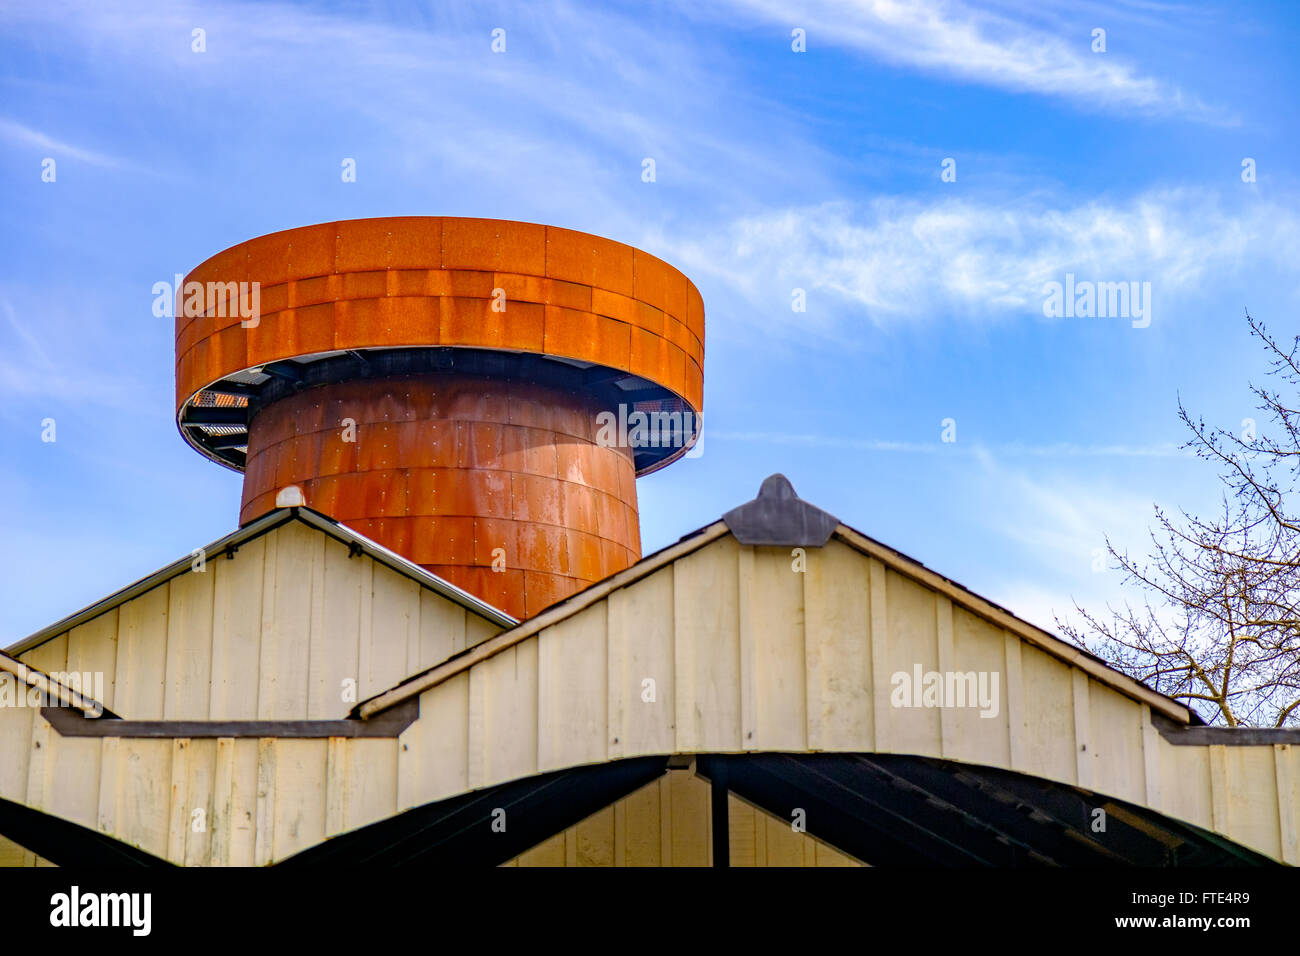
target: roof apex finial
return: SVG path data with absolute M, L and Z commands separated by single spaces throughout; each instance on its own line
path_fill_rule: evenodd
M 763 481 L 758 494 L 758 498 L 793 499 L 798 499 L 797 494 L 788 478 L 780 473 L 775 473 Z
M 729 511 L 723 516 L 723 520 L 739 542 L 747 545 L 820 547 L 825 545 L 839 523 L 837 518 L 798 497 L 790 481 L 782 474 L 775 473 L 764 480 L 756 498 Z

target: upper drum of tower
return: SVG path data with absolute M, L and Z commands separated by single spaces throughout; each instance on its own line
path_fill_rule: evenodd
M 395 217 L 332 222 L 273 233 L 229 247 L 193 269 L 176 295 L 177 422 L 183 437 L 203 455 L 242 471 L 248 422 L 261 405 L 293 390 L 349 376 L 413 370 L 429 366 L 492 369 L 492 353 L 520 357 L 500 366 L 514 376 L 533 368 L 572 387 L 587 388 L 624 410 L 682 414 L 688 422 L 686 442 L 636 450 L 636 472 L 645 474 L 681 456 L 697 437 L 703 390 L 704 309 L 700 293 L 680 271 L 656 257 L 615 241 L 566 229 L 512 221 L 443 217 Z

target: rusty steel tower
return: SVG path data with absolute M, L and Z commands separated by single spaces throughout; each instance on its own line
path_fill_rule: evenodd
M 640 559 L 636 478 L 681 457 L 696 440 L 702 411 L 704 311 L 698 290 L 675 267 L 630 246 L 566 229 L 511 221 L 436 217 L 399 217 L 334 222 L 272 233 L 219 252 L 191 272 L 176 297 L 177 423 L 187 442 L 212 460 L 244 473 L 241 525 L 275 508 L 278 491 L 292 485 L 301 489 L 305 503 L 518 618 L 526 617 Z M 683 424 L 672 438 L 636 431 L 637 413 Z M 257 309 L 233 307 L 242 289 Z

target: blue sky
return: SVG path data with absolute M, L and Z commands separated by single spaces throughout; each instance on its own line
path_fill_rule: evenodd
M 0 529 L 0 645 L 6 645 L 234 529 L 241 479 L 190 451 L 173 425 L 174 328 L 151 314 L 153 285 L 248 237 L 312 222 L 380 215 L 463 215 L 533 220 L 601 234 L 654 252 L 681 268 L 702 290 L 707 314 L 704 453 L 639 481 L 644 550 L 653 551 L 754 495 L 763 476 L 784 471 L 803 498 L 1037 623 L 1051 626 L 1053 613 L 1124 598 L 1116 572 L 1092 570 L 1104 538 L 1141 548 L 1154 504 L 1203 512 L 1219 501 L 1215 472 L 1182 451 L 1176 401 L 1228 428 L 1255 414 L 1247 387 L 1265 368 L 1241 318 L 1246 307 L 1283 336 L 1296 332 L 1300 222 L 1297 188 L 1298 7 L 1290 3 L 824 2 L 612 3 L 140 3 L 49 0 L 0 8 Z M 1151 324 L 1139 329 L 1124 317 L 1045 318 L 1043 286 L 1070 274 L 1088 282 L 1151 282 Z M 357 182 L 341 182 L 342 159 L 356 159 Z M 506 30 L 506 52 L 490 51 L 492 29 Z M 792 289 L 806 290 L 807 312 L 792 311 Z M 640 179 L 645 157 L 656 159 L 656 182 Z M 793 29 L 806 31 L 806 53 L 791 50 Z M 56 420 L 56 442 L 40 440 L 45 418 Z M 44 158 L 56 160 L 56 181 L 41 181 Z M 1242 182 L 1242 159 L 1255 160 L 1255 182 Z M 944 159 L 956 160 L 956 182 L 940 178 Z M 206 52 L 192 51 L 193 29 L 206 31 Z M 941 442 L 942 420 L 951 418 L 957 441 Z M 1106 52 L 1092 51 L 1095 28 L 1106 30 Z

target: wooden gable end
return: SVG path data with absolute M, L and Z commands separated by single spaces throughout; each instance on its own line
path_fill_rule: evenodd
M 205 556 L 201 569 L 183 573 L 21 654 L 18 659 L 47 673 L 79 673 L 81 688 L 123 718 L 141 720 L 259 720 L 334 719 L 345 717 L 355 703 L 499 632 L 499 627 L 447 598 L 303 522 L 289 521 L 241 544 L 228 558 L 223 552 Z

